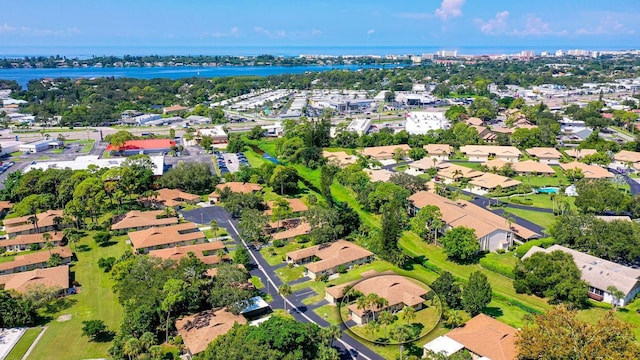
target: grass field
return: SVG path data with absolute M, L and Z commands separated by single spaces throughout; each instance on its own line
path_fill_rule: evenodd
M 294 241 L 290 241 L 284 246 L 279 248 L 274 246 L 265 246 L 260 249 L 260 252 L 267 262 L 268 264 L 273 266 L 281 263 L 284 261 L 284 257 L 286 253 L 294 250 L 300 249 L 302 245 Z
M 122 308 L 112 290 L 113 282 L 109 275 L 97 267 L 97 260 L 101 257 L 119 257 L 130 247 L 122 241 L 122 237 L 114 238 L 118 240 L 114 245 L 107 247 L 97 247 L 90 237 L 85 237 L 77 244 L 89 246 L 90 250 L 76 253 L 78 260 L 71 268 L 76 280 L 81 284 L 78 294 L 69 297 L 70 306 L 53 313 L 44 315 L 50 316 L 52 320 L 46 325 L 49 327 L 32 353 L 29 360 L 105 358 L 110 345 L 107 341 L 103 343 L 89 342 L 81 333 L 82 321 L 98 319 L 103 320 L 110 330 L 117 331 L 122 318 Z M 62 315 L 72 315 L 71 321 L 58 322 L 57 318 Z
M 286 266 L 276 270 L 276 275 L 285 283 L 287 283 L 300 278 L 303 277 L 304 272 L 305 268 L 302 266 L 296 266 L 292 267 Z
M 40 333 L 43 328 L 37 327 L 27 329 L 23 335 L 8 355 L 7 354 L 6 360 L 20 360 L 24 355 Z
M 545 230 L 548 230 L 550 226 L 554 223 L 556 218 L 553 214 L 535 211 L 518 209 L 510 208 L 506 208 L 506 210 L 514 215 L 530 221 L 545 228 Z

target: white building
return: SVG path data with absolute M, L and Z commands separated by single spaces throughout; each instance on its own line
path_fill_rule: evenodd
M 24 142 L 20 141 L 10 140 L 6 140 L 8 141 L 4 141 L 0 142 L 0 146 L 1 148 L 0 152 L 0 156 L 9 154 L 15 152 L 20 151 L 20 146 L 24 144 Z
M 405 129 L 410 134 L 426 134 L 429 130 L 448 129 L 451 123 L 444 117 L 444 111 L 436 110 L 430 110 L 426 111 L 418 111 L 407 113 Z
M 100 159 L 98 155 L 78 156 L 75 160 L 65 161 L 38 161 L 33 164 L 28 165 L 24 170 L 25 173 L 34 169 L 48 170 L 49 168 L 62 169 L 68 168 L 72 170 L 87 170 L 91 165 L 101 168 L 110 168 L 119 167 L 126 159 L 125 157 L 109 158 L 104 158 Z M 154 165 L 153 174 L 160 177 L 164 172 L 164 156 L 149 156 Z
M 371 126 L 371 119 L 355 119 L 350 122 L 350 123 L 347 128 L 347 131 L 354 132 L 360 135 L 366 134 L 369 129 Z
M 162 119 L 162 115 L 158 114 L 145 114 L 143 115 L 136 116 L 132 118 L 131 118 L 129 122 L 134 124 L 137 125 L 143 125 L 155 120 L 159 120 Z
M 61 147 L 62 143 L 56 140 L 52 139 L 46 139 L 28 143 L 24 143 L 19 146 L 19 151 L 35 153 L 45 151 L 49 149 L 54 148 Z
M 208 136 L 212 138 L 214 144 L 223 143 L 228 143 L 228 135 L 224 130 L 223 126 L 216 126 L 211 128 L 200 129 L 197 131 L 198 137 Z

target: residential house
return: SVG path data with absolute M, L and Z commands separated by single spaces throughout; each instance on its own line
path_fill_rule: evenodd
M 442 215 L 442 219 L 445 225 L 440 232 L 444 234 L 450 229 L 461 226 L 473 229 L 478 240 L 482 251 L 496 251 L 499 249 L 507 249 L 513 244 L 514 240 L 524 241 L 541 237 L 539 234 L 523 226 L 516 223 L 509 223 L 508 220 L 494 213 L 465 200 L 451 200 L 431 192 L 421 191 L 409 197 L 411 204 L 410 213 L 415 214 L 423 207 L 431 205 L 438 207 Z
M 296 237 L 309 234 L 311 231 L 311 227 L 309 223 L 304 221 L 302 222 L 298 222 L 295 226 L 288 228 L 284 231 L 276 232 L 271 235 L 273 240 L 288 240 L 296 238 Z M 273 226 L 277 228 L 277 225 Z
M 61 245 L 63 241 L 64 235 L 62 231 L 55 232 L 52 232 L 33 234 L 18 235 L 14 238 L 6 240 L 0 240 L 0 249 L 4 249 L 7 251 L 15 252 L 29 250 L 36 245 L 40 248 L 44 248 L 47 242 L 53 246 L 56 247 Z M 47 239 L 45 239 L 45 234 L 49 234 Z
M 580 169 L 585 178 L 590 179 L 613 178 L 616 176 L 607 170 L 599 166 L 595 165 L 590 165 L 578 162 L 572 162 L 570 163 L 564 163 L 559 166 L 565 171 L 572 169 Z
M 514 172 L 519 175 L 555 175 L 555 172 L 553 168 L 547 164 L 531 160 L 525 160 L 527 161 L 509 163 L 502 160 L 495 159 L 487 161 L 483 164 L 490 171 L 494 172 L 498 172 L 502 170 L 506 164 L 510 164 Z
M 443 161 L 440 160 L 436 157 L 425 157 L 419 160 L 415 161 L 414 161 L 408 164 L 409 168 L 414 169 L 420 172 L 425 172 L 434 167 L 437 169 L 439 165 L 442 165 Z
M 562 157 L 562 155 L 557 149 L 548 147 L 536 147 L 530 148 L 525 150 L 528 155 L 536 159 L 541 163 L 548 164 L 553 164 L 557 165 Z
M 330 163 L 338 165 L 336 166 L 344 167 L 356 163 L 358 159 L 357 156 L 348 154 L 344 151 L 332 152 L 327 151 L 323 151 L 323 157 Z
M 199 260 L 208 265 L 213 265 L 217 264 L 222 260 L 218 255 L 218 251 L 225 250 L 225 244 L 221 241 L 213 241 L 199 244 L 180 246 L 154 250 L 149 251 L 149 255 L 168 260 L 172 260 L 179 262 L 182 258 L 186 257 L 189 253 L 193 253 Z
M 8 201 L 0 201 L 0 218 L 4 218 L 6 215 L 12 208 L 14 204 Z
M 449 160 L 449 156 L 453 153 L 453 149 L 450 145 L 446 144 L 428 144 L 423 146 L 424 149 L 427 153 L 429 158 L 435 158 L 441 161 L 445 161 Z
M 241 182 L 228 182 L 216 185 L 216 190 L 210 194 L 209 193 L 208 199 L 211 204 L 220 202 L 221 192 L 228 188 L 230 192 L 239 193 L 254 193 L 258 192 L 262 190 L 262 186 L 258 184 Z
M 461 327 L 455 329 L 443 336 L 437 338 L 423 346 L 426 357 L 428 352 L 441 353 L 448 357 L 464 349 L 470 351 L 472 359 L 503 360 L 515 360 L 517 357 L 516 341 L 518 330 L 497 320 L 485 314 L 479 314 L 470 320 Z
M 148 211 L 142 211 L 134 210 L 129 212 L 123 217 L 118 217 L 114 216 L 113 221 L 115 222 L 111 227 L 112 231 L 126 232 L 147 229 L 151 227 L 157 227 L 173 225 L 178 223 L 177 217 L 173 216 L 166 217 L 166 212 L 162 210 Z
M 152 197 L 141 198 L 140 201 L 144 203 L 148 203 L 158 207 L 169 207 L 177 209 L 181 208 L 185 204 L 190 204 L 194 205 L 201 201 L 201 196 L 184 192 L 178 189 L 170 189 L 164 188 L 157 190 L 156 189 L 157 195 Z
M 613 299 L 611 293 L 606 290 L 610 286 L 614 286 L 624 293 L 624 298 L 618 299 L 618 305 L 623 306 L 631 302 L 640 291 L 640 270 L 625 266 L 565 247 L 558 245 L 553 245 L 546 249 L 534 246 L 523 256 L 523 260 L 538 252 L 549 253 L 555 251 L 561 251 L 571 255 L 576 265 L 581 273 L 581 279 L 585 281 L 589 286 L 588 296 L 594 300 L 612 303 Z
M 470 179 L 481 176 L 484 174 L 483 172 L 466 167 L 454 164 L 450 164 L 450 165 L 446 167 L 439 170 L 437 174 L 445 183 L 449 183 L 453 182 L 457 180 L 466 179 Z
M 517 161 L 521 155 L 521 151 L 512 146 L 477 145 L 468 145 L 460 147 L 460 151 L 466 155 L 471 162 L 485 162 L 494 158 L 510 162 Z
M 189 355 L 193 356 L 204 351 L 210 343 L 218 337 L 223 335 L 230 331 L 234 324 L 246 324 L 247 320 L 242 315 L 235 315 L 223 309 L 205 311 L 178 319 L 175 325 L 184 343 Z
M 469 181 L 469 184 L 473 186 L 472 191 L 482 194 L 496 190 L 499 187 L 506 189 L 514 187 L 519 185 L 522 183 L 520 181 L 506 177 L 501 175 L 490 173 L 484 173 L 483 175 L 474 178 Z
M 393 174 L 394 176 L 394 172 L 391 171 L 386 169 L 365 169 L 363 170 L 369 177 L 371 182 L 388 182 Z
M 29 215 L 15 218 L 7 219 L 3 221 L 5 228 L 5 230 L 9 238 L 13 238 L 19 235 L 28 234 L 32 234 L 52 231 L 61 230 L 64 225 L 62 221 L 63 217 L 63 210 L 49 210 L 35 215 L 35 220 L 33 215 Z
M 378 160 L 384 160 L 393 159 L 396 149 L 400 149 L 407 153 L 411 150 L 410 146 L 406 144 L 401 144 L 397 145 L 381 146 L 374 147 L 370 147 L 364 148 L 362 152 L 361 152 L 363 156 L 372 158 Z
M 633 167 L 638 168 L 640 165 L 640 152 L 635 152 L 626 150 L 622 150 L 615 154 L 613 159 L 615 162 L 615 166 L 621 168 L 628 168 Z
M 110 151 L 119 152 L 126 156 L 130 155 L 143 154 L 164 153 L 168 153 L 171 149 L 176 147 L 176 142 L 171 139 L 143 139 L 139 140 L 130 140 L 119 146 L 114 146 L 110 144 L 107 146 L 106 151 Z
M 388 311 L 392 313 L 399 311 L 406 306 L 412 307 L 416 310 L 420 310 L 424 308 L 424 303 L 429 290 L 419 284 L 410 278 L 398 275 L 392 275 L 388 274 L 367 278 L 355 284 L 352 289 L 359 291 L 366 296 L 373 293 L 387 300 L 388 305 L 383 307 L 374 307 L 371 309 L 358 308 L 355 303 L 348 305 L 349 316 L 357 325 L 362 325 L 368 322 L 370 316 L 378 314 L 383 311 Z
M 565 150 L 565 152 L 568 156 L 576 159 L 579 160 L 586 156 L 592 155 L 598 152 L 594 149 L 581 149 L 575 148 L 573 149 Z
M 198 229 L 194 223 L 190 222 L 161 227 L 154 227 L 144 230 L 132 232 L 128 234 L 131 243 L 135 251 L 140 254 L 146 253 L 152 250 L 161 249 L 171 247 L 191 245 L 206 242 L 206 236 Z
M 483 141 L 487 143 L 494 143 L 497 139 L 497 135 L 490 129 L 484 126 L 472 125 L 471 127 L 476 129 L 478 133 L 478 138 Z
M 484 121 L 482 119 L 475 117 L 471 117 L 464 121 L 467 125 L 472 126 L 480 126 L 484 125 Z
M 47 267 L 47 263 L 53 254 L 56 254 L 60 256 L 63 264 L 67 264 L 71 262 L 73 255 L 69 247 L 58 247 L 60 248 L 55 248 L 48 251 L 44 251 L 23 255 L 16 256 L 13 261 L 0 263 L 0 275 L 3 275 L 21 272 L 28 271 L 40 268 L 41 269 Z
M 287 201 L 287 202 L 291 211 L 291 215 L 287 218 L 292 218 L 299 217 L 300 215 L 308 210 L 308 207 L 302 200 L 295 198 L 292 199 L 283 199 Z M 268 216 L 273 216 L 273 207 L 277 205 L 275 201 L 270 201 L 267 204 L 268 209 L 263 213 Z
M 70 282 L 69 275 L 69 265 L 62 265 L 55 267 L 47 268 L 9 274 L 0 276 L 0 290 L 4 290 L 6 291 L 13 290 L 19 293 L 25 293 L 31 288 L 38 286 L 45 286 L 51 288 L 57 288 L 61 290 L 68 290 Z
M 337 273 L 339 267 L 350 268 L 354 265 L 368 263 L 373 259 L 374 255 L 369 251 L 355 244 L 345 240 L 339 240 L 335 242 L 322 244 L 290 252 L 286 254 L 287 262 L 305 266 L 305 275 L 313 279 L 323 275 L 331 275 Z M 320 259 L 317 261 L 313 260 Z

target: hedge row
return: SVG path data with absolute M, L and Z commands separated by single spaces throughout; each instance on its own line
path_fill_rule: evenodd
M 515 278 L 514 271 L 513 267 L 502 263 L 491 257 L 482 257 L 479 262 L 482 267 L 487 270 L 492 271 L 499 274 L 507 277 L 513 279 Z
M 531 240 L 521 245 L 515 250 L 515 254 L 518 258 L 522 258 L 530 249 L 530 248 L 534 246 L 538 246 L 543 248 L 547 248 L 554 244 L 555 244 L 555 239 L 550 237 L 546 238 Z

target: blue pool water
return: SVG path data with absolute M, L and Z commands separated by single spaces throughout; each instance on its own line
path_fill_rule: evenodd
M 560 189 L 556 187 L 541 187 L 543 188 L 539 188 L 535 191 L 538 193 L 551 194 L 558 194 Z

